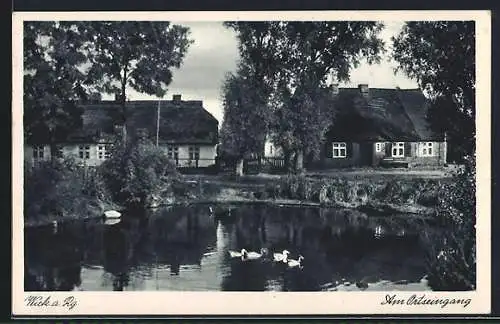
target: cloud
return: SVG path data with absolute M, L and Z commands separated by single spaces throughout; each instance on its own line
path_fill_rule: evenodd
M 169 87 L 167 98 L 174 94 L 181 94 L 184 99 L 191 100 L 203 100 L 205 108 L 213 114 L 217 119 L 222 120 L 222 106 L 220 98 L 221 89 L 226 73 L 235 71 L 237 62 L 239 57 L 236 38 L 234 32 L 224 27 L 221 22 L 173 22 L 190 28 L 191 36 L 194 42 L 189 49 L 182 65 L 179 69 L 173 71 L 173 80 Z M 132 91 L 129 91 L 129 96 L 131 100 L 137 100 L 156 99 L 153 97 L 149 96 Z

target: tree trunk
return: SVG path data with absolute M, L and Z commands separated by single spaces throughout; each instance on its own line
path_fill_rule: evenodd
M 128 70 L 126 65 L 124 69 L 123 78 L 121 84 L 121 89 L 120 100 L 122 112 L 122 140 L 123 144 L 126 144 L 127 138 L 126 121 L 127 121 L 126 100 L 126 94 L 127 74 Z
M 238 158 L 236 162 L 236 171 L 235 169 L 236 176 L 242 176 L 243 174 L 243 162 L 244 162 L 243 158 Z
M 302 174 L 304 170 L 303 166 L 304 154 L 303 150 L 301 149 L 300 149 L 295 152 L 294 163 L 294 171 L 299 174 Z
M 51 142 L 49 146 L 50 150 L 50 161 L 54 161 L 57 157 L 57 146 L 52 139 Z
M 286 149 L 283 150 L 284 162 L 284 168 L 287 173 L 291 171 L 291 161 L 292 155 L 290 150 Z

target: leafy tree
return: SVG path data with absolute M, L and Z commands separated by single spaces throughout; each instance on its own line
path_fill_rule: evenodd
M 406 22 L 400 34 L 393 38 L 394 48 L 392 56 L 399 64 L 397 69 L 417 80 L 421 88 L 426 91 L 432 103 L 428 116 L 433 128 L 439 131 L 447 131 L 456 157 L 462 158 L 466 167 L 457 174 L 452 184 L 441 187 L 437 213 L 444 223 L 446 231 L 431 240 L 429 272 L 429 283 L 434 290 L 470 290 L 475 288 L 476 274 L 476 251 L 475 230 L 476 218 L 475 181 L 476 175 L 475 152 L 475 26 L 473 21 L 438 21 L 434 22 Z
M 72 129 L 81 126 L 81 110 L 77 108 L 77 101 L 86 97 L 86 89 L 82 86 L 87 76 L 82 66 L 87 60 L 83 30 L 80 26 L 67 22 L 24 22 L 24 42 L 23 46 L 24 64 L 24 126 L 25 136 L 28 140 L 51 144 L 51 153 L 55 153 L 55 142 L 59 139 L 65 138 Z
M 277 45 L 275 35 L 280 27 L 278 22 L 226 22 L 225 26 L 236 31 L 239 41 L 240 60 L 236 74 L 228 74 L 222 89 L 223 94 L 224 118 L 221 130 L 222 147 L 226 155 L 232 156 L 236 161 L 236 174 L 241 175 L 243 171 L 243 158 L 252 154 L 260 156 L 269 127 L 271 116 L 269 112 L 269 99 L 273 89 L 274 77 L 278 72 L 280 58 L 276 49 Z
M 432 127 L 438 131 L 447 131 L 451 143 L 450 147 L 455 149 L 454 156 L 459 158 L 472 153 L 475 148 L 475 126 L 475 25 L 473 21 L 437 21 L 433 22 L 407 22 L 400 33 L 393 40 L 393 57 L 399 64 L 397 70 L 402 71 L 419 82 L 420 87 L 426 91 L 432 102 L 432 106 L 429 112 L 429 117 Z
M 231 156 L 236 165 L 236 175 L 243 175 L 243 159 L 256 152 L 261 148 L 265 140 L 267 126 L 265 104 L 262 100 L 259 105 L 256 99 L 258 96 L 256 93 L 257 89 L 251 86 L 245 78 L 240 75 L 234 74 L 228 74 L 223 87 L 223 96 L 224 120 L 221 129 L 221 140 L 223 152 L 227 162 Z
M 173 25 L 169 22 L 123 21 L 98 21 L 90 22 L 87 36 L 91 55 L 91 65 L 88 75 L 89 82 L 99 81 L 99 90 L 109 94 L 115 94 L 121 105 L 120 121 L 123 125 L 123 139 L 126 140 L 126 133 L 125 122 L 127 118 L 126 104 L 126 92 L 129 87 L 139 92 L 154 95 L 160 98 L 164 96 L 173 76 L 172 68 L 179 68 L 192 41 L 188 38 L 189 34 L 189 28 L 178 25 Z
M 476 192 L 475 188 L 476 170 L 475 158 L 469 155 L 465 160 L 464 168 L 459 170 L 455 176 L 452 183 L 442 185 L 439 192 L 439 199 L 437 209 L 437 213 L 445 228 L 444 232 L 429 236 L 429 251 L 428 274 L 429 284 L 433 290 L 446 291 L 475 290 L 476 284 Z
M 326 91 L 328 82 L 332 80 L 339 82 L 348 81 L 351 70 L 359 65 L 362 59 L 366 59 L 369 64 L 380 61 L 380 55 L 384 50 L 384 45 L 378 34 L 384 26 L 380 23 L 374 22 L 288 22 L 283 24 L 280 43 L 281 71 L 276 84 L 278 91 L 285 95 L 280 97 L 285 99 L 277 110 L 278 121 L 275 125 L 274 141 L 281 141 L 285 152 L 292 151 L 295 156 L 294 169 L 299 172 L 303 169 L 303 162 L 304 154 L 318 156 L 323 137 L 328 128 L 333 122 L 333 104 Z
M 350 71 L 359 64 L 362 58 L 367 58 L 369 63 L 376 62 L 380 59 L 379 55 L 383 50 L 383 42 L 376 36 L 383 26 L 375 22 L 274 22 L 252 23 L 225 23 L 236 31 L 238 36 L 240 56 L 254 74 L 248 77 L 257 79 L 257 84 L 263 86 L 267 106 L 265 118 L 270 126 L 259 131 L 272 135 L 275 142 L 280 142 L 286 152 L 293 151 L 295 155 L 295 168 L 301 171 L 304 153 L 317 154 L 323 133 L 332 121 L 321 106 L 326 96 L 320 94 L 318 89 L 325 88 L 330 78 L 342 81 L 349 80 Z M 318 130 L 319 136 L 312 136 L 311 129 Z
M 320 146 L 324 138 L 325 133 L 332 124 L 335 115 L 334 110 L 334 98 L 328 87 L 322 86 L 315 88 L 309 88 L 303 87 L 296 89 L 293 93 L 286 87 L 282 87 L 280 99 L 275 101 L 274 112 L 274 118 L 271 127 L 273 134 L 272 139 L 273 143 L 279 146 L 283 149 L 286 169 L 291 170 L 293 157 L 293 167 L 295 171 L 301 171 L 303 163 L 304 153 L 313 158 L 319 157 L 320 150 Z M 315 128 L 311 128 L 313 124 Z

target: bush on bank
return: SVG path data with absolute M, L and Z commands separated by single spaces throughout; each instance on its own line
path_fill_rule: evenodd
M 151 143 L 145 140 L 138 139 L 125 146 L 118 145 L 112 153 L 111 158 L 98 167 L 92 168 L 80 165 L 70 158 L 62 159 L 55 159 L 38 163 L 34 166 L 25 165 L 24 172 L 24 218 L 35 223 L 64 218 L 81 218 L 101 216 L 105 208 L 112 208 L 118 205 L 128 208 L 144 207 L 155 197 L 165 197 L 173 195 L 172 183 L 179 177 L 174 165 L 163 152 Z
M 429 284 L 433 290 L 444 291 L 474 290 L 476 285 L 476 233 L 475 229 L 476 221 L 476 166 L 474 157 L 467 157 L 464 169 L 457 172 L 452 183 L 439 187 L 437 214 L 445 230 L 443 234 L 426 237 L 429 248 L 428 263 L 428 276 Z
M 33 222 L 58 218 L 82 218 L 95 216 L 102 212 L 103 206 L 111 203 L 111 196 L 106 192 L 98 173 L 77 164 L 71 157 L 63 160 L 57 159 L 50 161 L 43 161 L 33 166 L 25 165 L 24 172 L 24 216 L 26 220 Z
M 99 167 L 99 171 L 102 176 L 105 185 L 111 194 L 114 201 L 127 207 L 133 208 L 138 207 L 143 209 L 154 196 L 160 196 L 164 197 L 170 195 L 172 190 L 171 185 L 178 177 L 178 173 L 175 166 L 162 150 L 143 137 L 130 142 L 126 145 L 118 145 L 112 154 L 111 158 L 107 160 Z
M 437 205 L 438 199 L 438 189 L 441 185 L 440 180 L 426 179 L 420 179 L 389 181 L 374 181 L 348 180 L 340 178 L 319 179 L 313 179 L 298 175 L 288 175 L 280 178 L 280 180 L 274 183 L 267 184 L 264 192 L 259 195 L 260 197 L 276 199 L 292 199 L 315 202 L 323 204 L 348 204 L 354 206 L 358 206 L 373 202 L 380 202 L 400 205 L 411 204 L 418 204 L 427 207 L 433 207 Z

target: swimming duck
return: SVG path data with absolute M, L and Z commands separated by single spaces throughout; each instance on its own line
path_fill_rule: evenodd
M 274 253 L 273 256 L 273 260 L 277 262 L 282 262 L 286 263 L 287 261 L 287 256 L 291 253 L 286 249 L 281 252 L 283 253 Z
M 57 221 L 53 221 L 52 224 L 52 230 L 55 235 L 58 231 L 58 223 Z
M 242 249 L 242 260 L 252 260 L 259 259 L 267 253 L 267 251 L 265 248 L 261 248 L 260 253 L 251 251 L 250 252 L 246 251 L 248 250 Z
M 298 259 L 299 260 L 292 260 L 294 259 L 287 260 L 287 263 L 288 267 L 292 268 L 296 268 L 297 267 L 302 268 L 302 262 L 304 259 L 304 258 L 301 254 Z
M 244 251 L 245 251 L 247 250 L 243 249 L 240 252 L 236 251 L 228 251 L 231 258 L 239 258 L 243 256 Z

